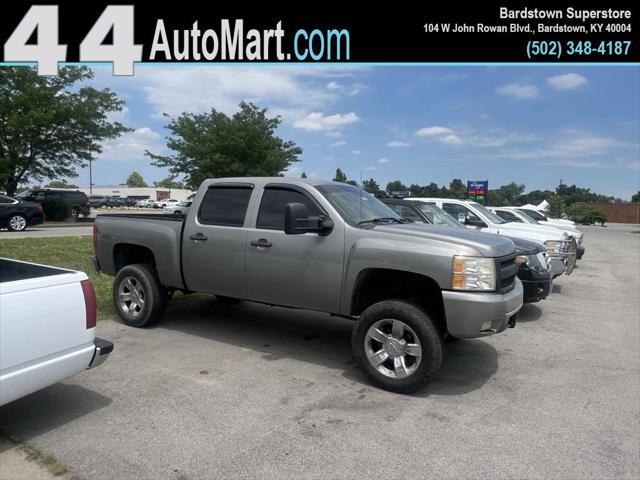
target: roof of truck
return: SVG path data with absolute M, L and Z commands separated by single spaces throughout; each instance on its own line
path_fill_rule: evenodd
M 218 178 L 208 179 L 204 182 L 211 184 L 219 182 L 232 183 L 246 183 L 265 184 L 274 183 L 293 184 L 300 183 L 313 186 L 328 185 L 332 184 L 337 185 L 345 185 L 344 183 L 329 181 L 320 179 L 316 179 L 289 177 L 228 177 L 224 178 Z

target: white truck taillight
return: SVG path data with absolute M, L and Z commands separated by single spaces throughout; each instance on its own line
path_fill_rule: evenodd
M 97 311 L 97 302 L 95 292 L 91 281 L 87 279 L 81 281 L 81 285 L 84 297 L 85 302 L 86 316 L 86 328 L 88 329 L 96 327 Z

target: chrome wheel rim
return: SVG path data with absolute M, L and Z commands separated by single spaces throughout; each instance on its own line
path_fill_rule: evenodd
M 422 355 L 422 347 L 416 334 L 410 326 L 398 319 L 382 319 L 373 324 L 368 330 L 365 337 L 365 352 L 370 365 L 380 373 L 389 378 L 405 378 L 413 374 L 419 367 Z
M 17 215 L 10 218 L 9 223 L 10 225 L 13 230 L 24 230 L 26 227 L 26 221 L 24 217 Z
M 126 276 L 120 283 L 118 289 L 118 297 L 121 310 L 126 314 L 134 318 L 139 316 L 143 311 L 145 303 L 145 297 L 144 290 L 140 281 L 134 277 Z

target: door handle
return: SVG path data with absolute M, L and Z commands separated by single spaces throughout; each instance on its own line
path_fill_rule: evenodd
M 253 246 L 260 247 L 272 247 L 273 244 L 267 240 L 265 239 L 261 239 L 257 240 L 254 240 L 249 243 Z
M 208 237 L 201 233 L 196 233 L 198 234 L 191 235 L 190 234 L 189 239 L 196 241 L 206 241 Z

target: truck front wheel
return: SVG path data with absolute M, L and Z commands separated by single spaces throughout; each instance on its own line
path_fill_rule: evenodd
M 443 350 L 441 337 L 429 316 L 416 305 L 402 300 L 386 300 L 368 307 L 361 315 L 353 331 L 352 344 L 355 357 L 364 374 L 375 384 L 382 388 L 399 393 L 410 393 L 422 389 L 439 370 L 442 360 Z
M 116 310 L 124 323 L 134 327 L 144 327 L 156 321 L 163 315 L 167 299 L 167 291 L 160 283 L 154 268 L 146 264 L 132 264 L 124 267 L 118 271 L 113 284 L 113 299 Z

